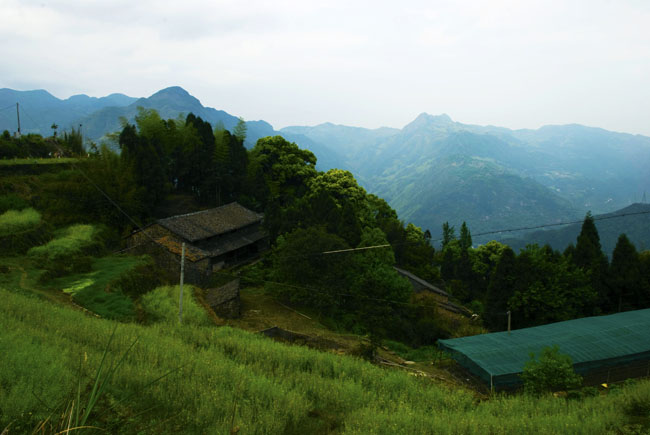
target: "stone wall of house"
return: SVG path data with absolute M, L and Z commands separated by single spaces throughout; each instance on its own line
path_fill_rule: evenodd
M 150 255 L 165 274 L 165 278 L 172 282 L 178 282 L 180 279 L 180 268 L 181 256 L 173 253 L 164 248 L 147 238 L 138 243 L 134 243 L 129 253 L 137 255 Z M 212 270 L 211 268 L 210 259 L 206 257 L 198 261 L 191 261 L 186 258 L 184 268 L 184 282 L 201 287 L 206 287 L 209 283 Z
M 240 279 L 236 279 L 220 287 L 206 290 L 206 294 L 205 299 L 217 316 L 224 318 L 238 318 L 241 314 L 241 302 L 239 289 L 240 285 Z

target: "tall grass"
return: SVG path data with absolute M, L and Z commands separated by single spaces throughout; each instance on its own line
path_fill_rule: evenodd
M 179 323 L 179 310 L 180 288 L 177 284 L 176 286 L 165 286 L 159 287 L 142 296 L 140 304 L 149 321 L 154 322 Z M 212 324 L 204 308 L 197 303 L 194 298 L 195 288 L 190 285 L 185 285 L 183 295 L 182 320 L 184 324 L 198 326 L 206 326 Z
M 586 434 L 615 432 L 629 423 L 625 409 L 638 409 L 625 400 L 625 387 L 618 393 L 569 401 L 555 397 L 497 396 L 488 400 L 479 400 L 469 392 L 440 386 L 427 379 L 379 368 L 361 360 L 277 343 L 260 336 L 225 327 L 217 328 L 162 322 L 147 327 L 131 324 L 120 326 L 109 348 L 109 355 L 120 355 L 138 338 L 138 342 L 128 354 L 88 421 L 112 433 L 228 433 L 235 426 L 243 433 L 470 433 L 579 433 Z M 61 401 L 74 382 L 80 356 L 85 356 L 84 371 L 90 378 L 98 366 L 115 323 L 0 289 L 0 365 L 0 428 L 12 422 L 12 429 L 19 432 L 35 427 L 52 405 Z M 650 389 L 650 381 L 637 383 L 635 396 L 641 400 Z M 171 372 L 159 382 L 151 382 Z
M 46 244 L 42 246 L 35 247 L 29 250 L 28 254 L 32 257 L 40 260 L 51 261 L 56 261 L 62 259 L 66 259 L 89 250 L 89 248 L 97 248 L 96 237 L 99 231 L 95 226 L 79 224 L 70 226 L 59 233 L 57 237 Z
M 36 226 L 40 224 L 42 215 L 32 208 L 27 208 L 22 210 L 9 210 L 0 215 L 0 237 L 9 235 L 18 232 L 23 231 Z
M 41 221 L 41 214 L 32 208 L 24 208 L 21 210 L 8 210 L 0 215 L 0 255 L 21 254 L 26 252 L 31 248 L 37 245 L 47 242 L 51 237 L 51 233 L 48 223 Z M 10 199 L 8 202 L 14 202 L 13 205 L 20 205 Z M 0 208 L 4 204 L 0 204 Z
M 87 272 L 91 270 L 92 260 L 89 255 L 99 255 L 104 248 L 100 240 L 102 229 L 96 226 L 79 224 L 70 226 L 58 232 L 55 238 L 44 245 L 33 247 L 27 252 L 29 257 L 47 271 L 40 277 L 45 281 L 56 277 L 78 272 Z

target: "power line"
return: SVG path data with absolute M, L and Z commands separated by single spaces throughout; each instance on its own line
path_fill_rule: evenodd
M 524 227 L 520 227 L 490 231 L 473 234 L 472 237 L 476 237 L 480 236 L 496 234 L 506 232 L 511 232 L 522 231 L 567 225 L 583 223 L 584 219 L 583 220 L 569 221 L 557 223 L 539 225 L 535 226 Z M 641 212 L 624 213 L 622 214 L 606 215 L 598 217 L 594 217 L 593 220 L 596 221 L 611 219 L 629 216 L 637 215 L 650 214 L 650 211 L 639 211 Z M 439 241 L 443 238 L 431 240 L 434 241 Z
M 301 286 L 285 283 L 239 276 L 220 272 L 213 272 L 214 274 L 243 279 L 253 282 L 283 286 L 283 287 L 306 290 L 312 292 L 332 296 L 342 296 L 388 303 L 406 306 L 435 308 L 439 308 L 440 304 L 434 306 L 423 304 L 414 304 L 409 302 L 399 301 L 362 295 L 356 295 L 340 292 L 331 292 L 312 287 Z M 170 252 L 150 235 L 146 231 L 82 170 L 73 163 L 70 164 L 83 175 L 103 196 L 125 216 L 148 238 L 157 246 L 166 252 Z M 579 223 L 583 221 L 573 221 L 568 222 L 540 225 L 536 226 L 505 229 L 474 234 L 479 236 L 499 233 L 534 229 Z M 395 246 L 388 244 L 381 245 L 317 252 L 310 254 L 304 254 L 305 256 L 312 255 L 327 255 L 385 248 Z M 626 213 L 607 216 L 602 216 L 593 220 L 601 220 L 618 218 L 635 215 L 650 214 L 650 210 L 640 212 Z M 181 263 L 174 255 L 171 259 L 180 265 Z M 141 245 L 136 246 L 118 252 L 123 252 Z M 406 242 L 405 244 L 420 243 L 418 242 Z M 188 267 L 197 269 L 190 263 Z M 433 241 L 443 240 L 441 239 L 435 239 Z

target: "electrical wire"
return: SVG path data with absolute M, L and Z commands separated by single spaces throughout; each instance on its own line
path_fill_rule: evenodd
M 330 292 L 319 288 L 302 286 L 285 283 L 239 276 L 222 272 L 211 272 L 215 274 L 265 284 L 279 285 L 288 288 L 300 289 L 330 296 L 334 295 L 394 304 L 405 306 L 437 308 L 442 304 L 439 303 L 434 306 L 423 304 L 414 304 L 409 302 L 399 301 L 362 295 L 356 295 L 340 292 Z M 167 248 L 162 245 L 145 231 L 143 227 L 139 224 L 125 211 L 81 169 L 73 163 L 71 163 L 74 169 L 78 170 L 102 195 L 126 217 L 148 238 L 157 246 L 167 252 Z M 327 255 L 393 247 L 389 244 L 383 244 L 374 246 L 317 252 L 309 254 L 304 254 L 304 256 L 320 255 Z M 522 227 L 492 231 L 475 234 L 477 236 L 492 234 L 503 232 L 518 231 L 573 224 L 583 222 L 581 221 L 567 222 L 541 225 L 529 227 Z M 650 211 L 618 214 L 593 219 L 596 220 L 601 220 L 625 217 L 635 215 L 650 214 Z M 181 261 L 175 255 L 171 257 L 173 261 L 180 265 Z M 141 245 L 137 245 L 118 252 L 123 252 L 134 248 Z M 402 244 L 421 243 L 419 242 L 407 242 Z M 186 267 L 193 268 L 193 266 L 190 262 Z M 494 314 L 503 315 L 507 313 L 500 313 L 493 313 Z M 435 239 L 433 241 L 443 240 L 441 239 Z M 194 269 L 197 270 L 204 271 L 200 269 Z

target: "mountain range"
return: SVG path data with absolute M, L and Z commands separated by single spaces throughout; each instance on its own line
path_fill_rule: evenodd
M 324 123 L 316 126 L 294 126 L 276 130 L 266 121 L 247 121 L 248 132 L 246 144 L 249 148 L 261 137 L 278 134 L 317 154 L 319 170 L 338 168 L 350 170 L 368 191 L 386 199 L 399 213 L 400 218 L 427 229 L 437 238 L 442 224 L 447 221 L 458 229 L 464 220 L 474 233 L 560 222 L 583 218 L 586 212 L 609 213 L 639 201 L 650 186 L 650 138 L 578 125 L 545 126 L 535 130 L 472 125 L 453 121 L 447 114 L 435 116 L 424 113 L 401 129 L 391 128 L 369 129 Z M 213 124 L 220 122 L 230 130 L 237 124 L 238 118 L 224 111 L 202 106 L 199 100 L 180 87 L 169 87 L 145 98 L 136 99 L 119 93 L 96 99 L 81 94 L 62 101 L 43 90 L 23 92 L 0 88 L 0 109 L 20 102 L 23 131 L 51 135 L 50 127 L 54 122 L 64 129 L 81 124 L 85 138 L 99 142 L 108 133 L 120 130 L 120 117 L 132 122 L 139 107 L 155 108 L 165 119 L 192 112 Z M 15 113 L 10 110 L 0 110 L 0 129 L 15 131 Z M 488 238 L 474 238 L 476 243 L 487 242 Z

